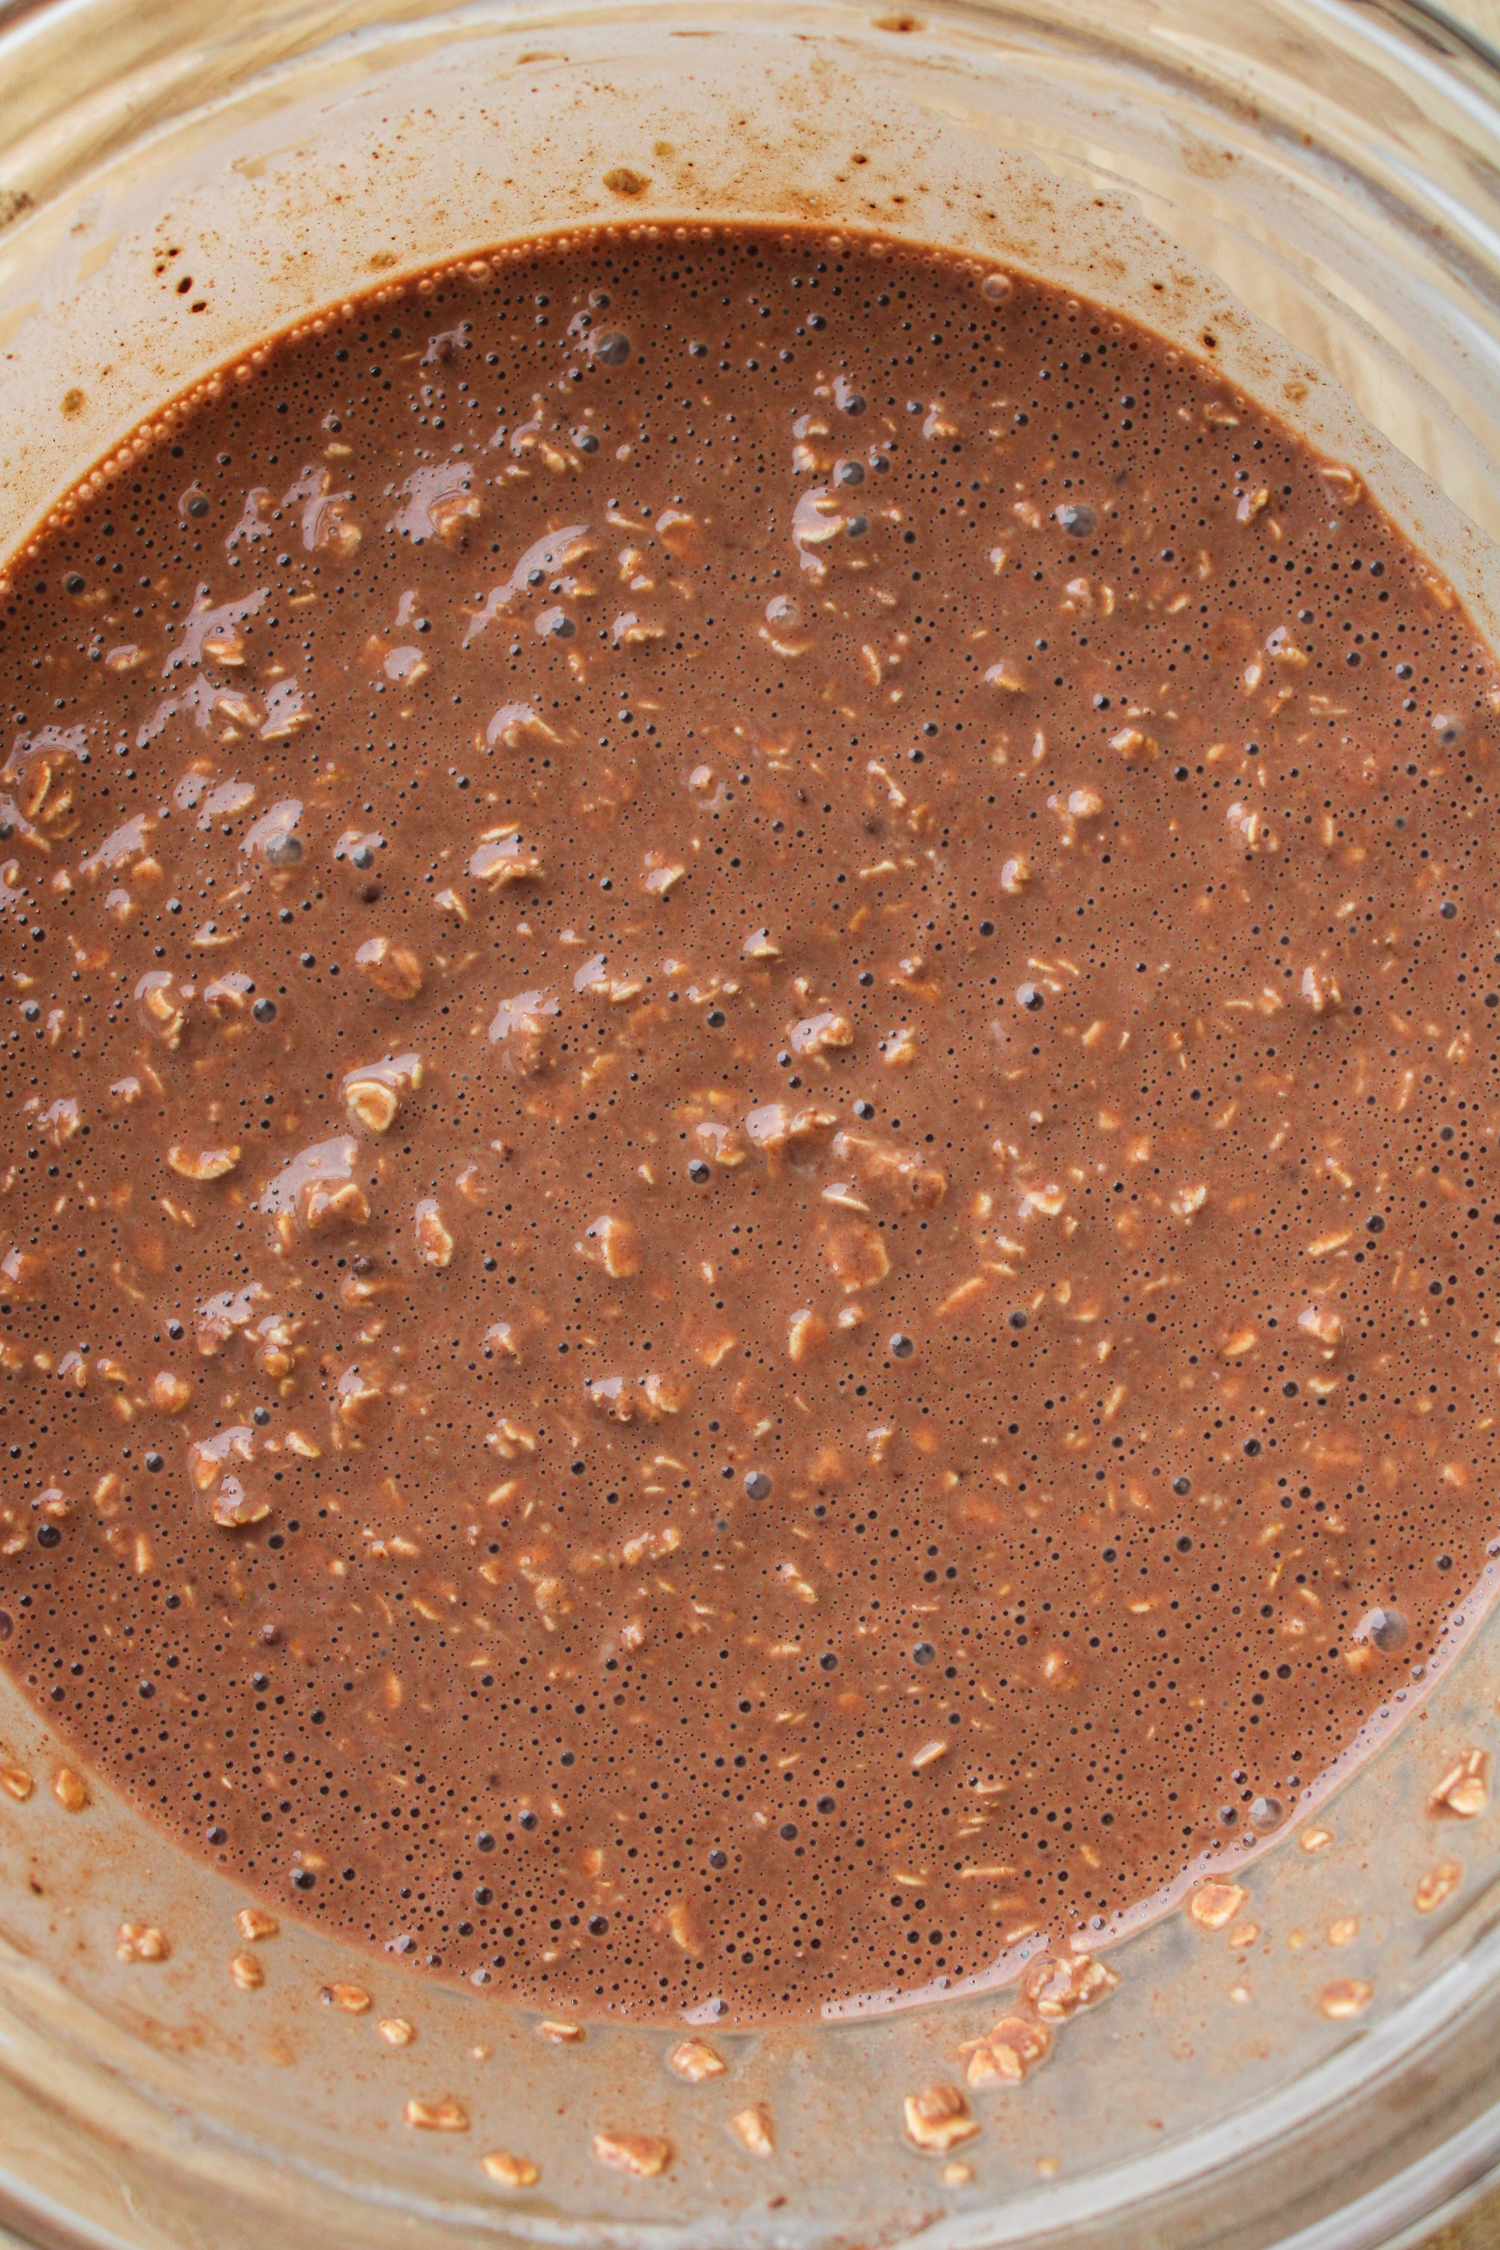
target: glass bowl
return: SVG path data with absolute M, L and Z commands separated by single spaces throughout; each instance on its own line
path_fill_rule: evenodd
M 673 231 L 733 218 L 941 241 L 1049 276 L 1216 362 L 1365 482 L 1500 642 L 1500 57 L 1415 0 L 979 0 L 881 13 L 832 0 L 483 0 L 444 9 L 421 0 L 53 0 L 0 9 L 0 556 L 23 549 L 75 479 L 110 459 L 140 418 L 291 321 L 362 291 L 402 292 L 429 262 L 596 223 Z M 1476 2202 L 1500 2167 L 1500 1819 L 1438 1820 L 1428 1800 L 1444 1773 L 1500 1736 L 1500 1626 L 1482 1584 L 1433 1661 L 1274 1843 L 1219 1862 L 1248 1892 L 1236 1949 L 1167 1896 L 1110 1955 L 1120 1989 L 1063 2030 L 1051 2060 L 1024 2084 L 974 2094 L 980 2133 L 945 2162 L 903 2137 L 902 2096 L 964 2075 L 961 2048 L 1006 2010 L 1003 1991 L 956 1990 L 935 2004 L 775 2029 L 706 2031 L 728 2069 L 693 2086 L 667 2067 L 678 2033 L 613 2021 L 562 2047 L 494 1992 L 441 1990 L 291 1923 L 253 1950 L 265 1979 L 247 1991 L 230 1974 L 244 1894 L 154 1834 L 99 1784 L 71 1811 L 59 1745 L 8 1687 L 0 1688 L 0 2217 L 22 2243 L 234 2250 L 295 2238 L 316 2250 L 533 2244 L 715 2250 L 1046 2245 L 1052 2250 L 1394 2250 L 1450 2219 L 1496 2241 Z M 654 2179 L 604 2170 L 591 2150 L 598 2131 L 661 2135 L 674 2160 Z M 402 2120 L 408 2100 L 461 2102 L 468 2132 L 414 2133 Z M 168 1961 L 117 1960 L 122 1919 L 169 1932 Z M 508 2192 L 477 2161 L 498 2147 L 534 2160 L 537 2184 Z M 771 2116 L 775 2152 L 753 2155 L 726 2128 L 752 2102 Z M 1356 2016 L 1326 2006 L 1335 1980 L 1372 1989 Z M 365 2013 L 337 2004 L 345 1984 L 373 1994 Z M 394 2045 L 376 2027 L 400 2017 L 415 2035 Z

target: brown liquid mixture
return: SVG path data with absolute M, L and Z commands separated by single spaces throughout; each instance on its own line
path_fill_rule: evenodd
M 1450 596 L 1358 489 L 1213 372 L 1094 307 L 944 254 L 707 229 L 526 248 L 314 321 L 218 383 L 16 565 L 3 613 L 5 1093 L 1 1622 L 6 1663 L 78 1752 L 151 1816 L 264 1894 L 437 1972 L 578 2011 L 786 2013 L 981 1972 L 1033 1930 L 1106 1929 L 1204 1851 L 1271 1828 L 1423 1662 L 1482 1569 L 1495 1511 L 1493 1137 L 1500 1121 L 1492 661 Z

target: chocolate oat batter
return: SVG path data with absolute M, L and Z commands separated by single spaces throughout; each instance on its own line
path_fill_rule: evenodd
M 0 1634 L 16 1678 L 106 1781 L 255 1890 L 440 1974 L 578 2011 L 785 2013 L 980 1972 L 1031 1930 L 1105 1929 L 1206 1849 L 1270 1828 L 1422 1664 L 1483 1569 L 1496 1480 L 1493 1138 L 1500 1123 L 1493 662 L 1447 591 L 1359 489 L 1213 371 L 1099 309 L 958 257 L 801 234 L 646 229 L 513 252 L 342 308 L 235 366 L 76 500 L 13 571 L 0 606 L 4 990 Z

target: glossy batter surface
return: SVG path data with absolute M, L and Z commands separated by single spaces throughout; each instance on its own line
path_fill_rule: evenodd
M 214 384 L 15 566 L 0 612 L 4 1171 L 0 1215 L 3 1658 L 85 1760 L 173 1831 L 267 1896 L 445 1975 L 571 2010 L 781 2015 L 981 1971 L 1032 1931 L 1103 1930 L 1208 1847 L 1271 1827 L 1421 1663 L 1480 1569 L 1493 1525 L 1497 1076 L 1493 666 L 1460 608 L 1343 472 L 1201 365 L 1088 304 L 939 253 L 725 231 L 523 249 L 312 323 Z

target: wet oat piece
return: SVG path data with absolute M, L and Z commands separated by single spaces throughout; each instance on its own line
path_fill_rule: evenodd
M 0 613 L 6 1138 L 0 1223 L 5 1660 L 84 1764 L 285 1912 L 535 2003 L 550 2024 L 720 2000 L 749 2019 L 979 1971 L 1027 1932 L 1105 1923 L 1304 1787 L 1423 1660 L 1482 1572 L 1495 1476 L 1491 1266 L 1497 1093 L 1492 661 L 1445 590 L 1358 490 L 1213 373 L 1094 308 L 934 253 L 728 232 L 506 253 L 492 272 L 386 294 L 269 353 L 16 561 Z

